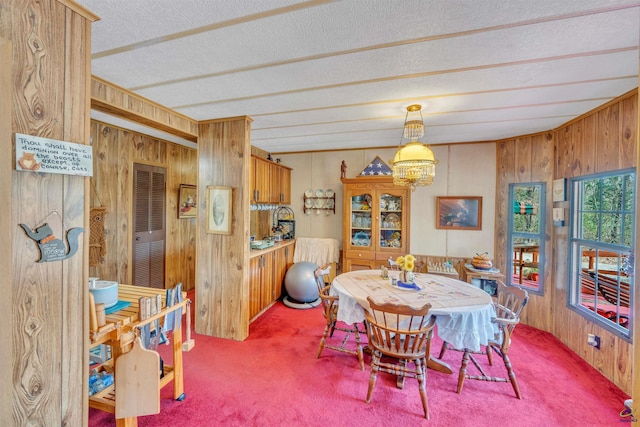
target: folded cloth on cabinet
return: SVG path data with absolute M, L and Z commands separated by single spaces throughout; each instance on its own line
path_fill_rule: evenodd
M 339 242 L 337 239 L 327 238 L 313 238 L 297 237 L 296 239 L 293 263 L 304 261 L 311 262 L 319 266 L 330 263 L 339 261 Z

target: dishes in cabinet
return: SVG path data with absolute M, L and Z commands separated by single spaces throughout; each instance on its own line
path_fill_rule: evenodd
M 324 197 L 324 191 L 321 189 L 316 190 L 316 194 L 315 192 L 316 197 Z
M 360 231 L 355 233 L 352 239 L 352 245 L 357 246 L 370 246 L 370 238 L 368 234 L 362 231 Z
M 390 198 L 381 198 L 380 202 L 381 208 L 382 210 L 395 211 L 400 211 L 401 209 L 401 202 L 400 198 L 392 197 L 388 197 Z
M 313 190 L 311 189 L 307 189 L 305 192 L 305 196 L 308 198 L 313 197 Z
M 325 196 L 329 198 L 332 198 L 334 195 L 335 194 L 333 190 L 331 189 L 327 189 L 325 193 Z
M 391 214 L 384 215 L 383 218 L 382 227 L 385 228 L 393 229 L 397 229 L 401 228 L 401 221 L 400 216 L 394 213 L 389 213 Z

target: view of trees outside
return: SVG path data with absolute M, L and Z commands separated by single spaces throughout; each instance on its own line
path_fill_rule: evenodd
M 628 333 L 629 317 L 629 303 L 631 296 L 633 245 L 635 198 L 634 192 L 635 184 L 634 174 L 630 172 L 616 175 L 603 176 L 578 180 L 575 187 L 574 206 L 576 223 L 572 233 L 576 252 L 579 256 L 580 265 L 576 267 L 580 286 L 579 303 L 593 312 L 600 318 L 605 319 Z
M 620 176 L 614 176 L 586 181 L 583 182 L 583 196 L 581 209 L 579 214 L 582 218 L 581 235 L 582 239 L 631 247 L 633 240 L 633 213 L 634 201 L 633 197 L 634 183 L 631 174 Z

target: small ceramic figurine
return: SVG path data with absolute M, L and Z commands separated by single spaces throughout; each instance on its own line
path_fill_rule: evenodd
M 343 160 L 341 164 L 341 178 L 346 178 L 346 172 L 347 166 L 345 161 Z
M 385 266 L 381 266 L 381 277 L 384 279 L 389 279 L 388 270 Z

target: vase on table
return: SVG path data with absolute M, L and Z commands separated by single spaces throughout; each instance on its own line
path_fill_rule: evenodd
M 403 283 L 412 284 L 414 281 L 414 274 L 412 271 L 402 270 L 400 273 L 400 279 Z

